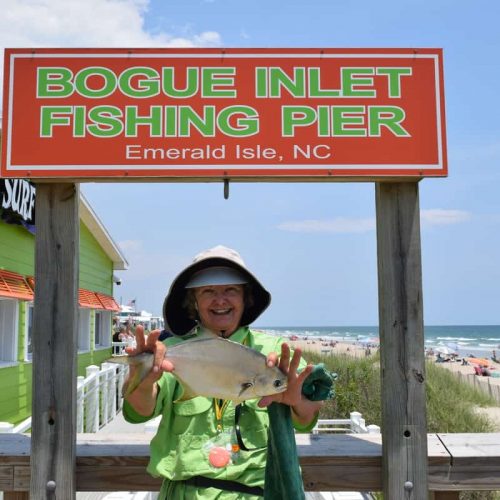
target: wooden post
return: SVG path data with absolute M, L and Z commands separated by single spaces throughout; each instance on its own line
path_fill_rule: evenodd
M 79 257 L 79 187 L 71 183 L 55 184 L 38 184 L 36 201 L 35 276 L 35 299 L 33 333 L 33 381 L 31 469 L 30 498 L 34 500 L 59 499 L 75 499 L 76 411 L 77 316 Z
M 425 376 L 420 229 L 418 183 L 414 182 L 398 183 L 377 183 L 376 189 L 379 313 L 381 352 L 383 477 L 384 497 L 389 499 L 428 500 Z

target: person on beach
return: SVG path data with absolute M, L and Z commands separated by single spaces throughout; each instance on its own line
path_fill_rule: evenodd
M 123 413 L 126 420 L 133 423 L 141 423 L 158 416 L 162 416 L 158 431 L 151 443 L 151 456 L 148 470 L 152 475 L 164 478 L 159 499 L 249 499 L 263 497 L 269 420 L 266 408 L 274 401 L 290 406 L 294 428 L 301 432 L 309 432 L 316 423 L 322 402 L 311 401 L 302 395 L 302 384 L 314 368 L 302 359 L 300 349 L 296 349 L 293 355 L 283 339 L 249 329 L 249 325 L 258 318 L 269 305 L 271 295 L 247 268 L 237 252 L 221 245 L 201 253 L 175 278 L 165 299 L 163 309 L 166 329 L 175 335 L 162 342 L 157 341 L 161 331 L 155 329 L 145 340 L 142 328 L 138 327 L 136 333 L 137 347 L 126 349 L 131 356 L 146 351 L 154 352 L 154 368 L 138 387 L 124 400 Z M 288 376 L 287 391 L 245 403 L 245 418 L 240 420 L 232 402 L 199 397 L 187 400 L 179 400 L 179 385 L 172 373 L 176 368 L 164 357 L 170 346 L 198 335 L 200 327 L 208 329 L 222 337 L 260 351 L 267 356 L 269 366 L 277 365 Z M 234 452 L 234 460 L 214 456 L 209 452 L 220 445 Z

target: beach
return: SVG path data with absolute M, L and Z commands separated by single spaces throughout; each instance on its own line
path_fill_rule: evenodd
M 477 387 L 485 392 L 489 392 L 493 396 L 497 395 L 497 406 L 482 408 L 476 408 L 477 412 L 486 415 L 492 422 L 496 426 L 496 430 L 500 432 L 500 377 L 475 375 L 475 363 L 471 359 L 466 366 L 460 361 L 449 361 L 436 363 L 440 368 L 448 370 L 456 374 L 464 383 L 468 383 Z M 292 348 L 300 347 L 304 353 L 310 351 L 327 355 L 330 354 L 351 356 L 360 358 L 372 355 L 378 351 L 378 344 L 360 344 L 359 342 L 339 341 L 332 341 L 328 339 L 315 338 L 313 339 L 302 338 L 295 340 L 287 340 Z M 489 366 L 490 373 L 496 372 L 500 373 L 500 364 L 490 361 Z M 428 360 L 436 362 L 437 355 L 427 356 Z
M 312 338 L 310 339 L 299 339 L 295 340 L 291 339 L 287 340 L 292 348 L 300 347 L 303 352 L 310 351 L 325 354 L 347 355 L 355 357 L 363 357 L 372 355 L 378 351 L 378 344 L 372 343 L 363 344 L 353 341 L 339 341 L 326 338 Z

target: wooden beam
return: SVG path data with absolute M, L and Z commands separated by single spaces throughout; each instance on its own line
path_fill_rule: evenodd
M 35 500 L 62 498 L 70 500 L 75 498 L 76 400 L 77 311 L 79 258 L 79 188 L 71 183 L 55 184 L 38 184 L 36 201 L 35 274 L 35 290 L 33 336 L 33 385 L 32 408 L 31 476 L 30 499 Z
M 297 448 L 306 491 L 380 491 L 382 487 L 382 436 L 373 434 L 322 434 L 318 435 L 296 434 Z M 149 444 L 153 435 L 147 433 L 109 434 L 77 434 L 77 491 L 122 491 L 125 484 L 128 491 L 159 491 L 162 479 L 152 478 L 146 471 L 150 456 Z M 500 433 L 481 434 L 431 434 L 427 436 L 429 490 L 448 495 L 452 492 L 500 490 Z M 0 491 L 13 492 L 28 492 L 30 488 L 30 435 L 0 434 Z
M 29 500 L 29 493 L 27 492 L 5 492 L 4 495 L 4 500 Z
M 427 461 L 425 377 L 420 230 L 418 184 L 414 182 L 388 183 L 376 183 L 376 201 L 379 307 L 379 317 L 381 348 L 382 420 L 383 452 L 383 488 L 385 498 L 395 498 L 409 500 L 427 500 L 428 480 Z
M 433 494 L 430 500 L 459 500 L 460 493 L 458 491 L 454 492 L 453 491 L 449 492 L 439 491 L 435 491 L 437 492 L 433 492 Z

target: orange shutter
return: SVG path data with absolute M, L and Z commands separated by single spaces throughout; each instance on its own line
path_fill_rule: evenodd
M 102 309 L 102 305 L 97 297 L 96 293 L 88 290 L 83 289 L 79 289 L 79 303 L 80 307 L 86 308 L 97 309 Z
M 113 297 L 103 294 L 97 292 L 96 294 L 102 305 L 104 309 L 117 312 L 121 310 L 120 306 L 117 303 Z
M 8 271 L 0 270 L 0 296 L 30 301 L 33 300 L 34 295 L 32 290 L 28 284 L 25 277 L 16 273 Z

